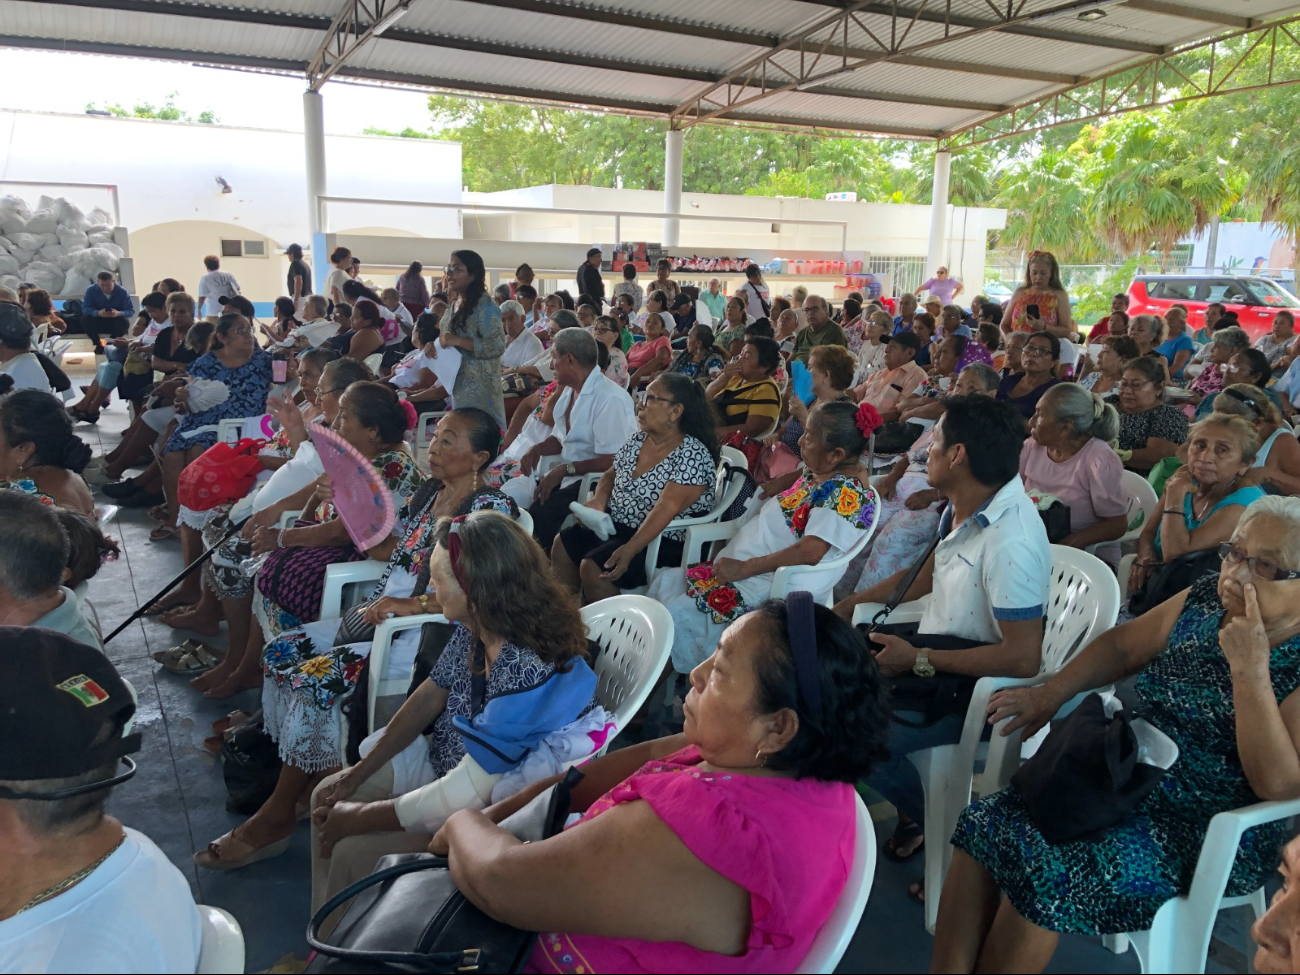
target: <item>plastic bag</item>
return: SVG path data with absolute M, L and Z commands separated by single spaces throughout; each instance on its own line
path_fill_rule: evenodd
M 7 254 L 0 253 L 0 276 L 9 275 L 18 276 L 20 268 L 17 260 Z
M 38 209 L 27 222 L 27 232 L 35 234 L 52 233 L 57 231 L 58 225 L 57 220 L 53 212 L 48 209 Z
M 46 262 L 32 262 L 24 270 L 25 278 L 36 286 L 49 292 L 52 296 L 62 294 L 65 281 L 65 274 L 58 265 Z

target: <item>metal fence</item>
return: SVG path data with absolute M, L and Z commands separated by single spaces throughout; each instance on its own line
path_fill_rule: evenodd
M 1294 268 L 1257 267 L 1245 264 L 1208 267 L 1178 263 L 1164 264 L 1154 260 L 1148 264 L 1139 264 L 1132 274 L 1170 274 L 1206 276 L 1212 275 L 1229 277 L 1246 276 L 1261 276 L 1275 280 L 1292 289 L 1297 275 Z M 1068 291 L 1073 286 L 1089 285 L 1098 287 L 1126 269 L 1126 264 L 1081 264 L 1060 266 L 1062 281 Z M 985 284 L 1000 283 L 1011 289 L 1023 282 L 1025 271 L 1024 260 L 990 258 L 986 263 Z
M 867 262 L 867 270 L 874 275 L 890 275 L 893 285 L 893 294 L 898 295 L 908 292 L 913 292 L 926 280 L 925 267 L 926 258 L 922 256 L 896 256 L 882 255 L 870 257 Z

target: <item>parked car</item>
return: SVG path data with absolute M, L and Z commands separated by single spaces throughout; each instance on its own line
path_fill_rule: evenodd
M 1271 329 L 1274 315 L 1280 309 L 1300 309 L 1300 299 L 1272 280 L 1256 276 L 1210 275 L 1141 275 L 1134 278 L 1128 290 L 1130 300 L 1129 315 L 1148 314 L 1164 315 L 1171 305 L 1179 302 L 1188 308 L 1189 327 L 1193 330 L 1203 327 L 1206 305 L 1216 302 L 1237 313 L 1240 323 L 1253 340 Z

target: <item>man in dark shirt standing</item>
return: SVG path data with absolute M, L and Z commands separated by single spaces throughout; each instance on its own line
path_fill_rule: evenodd
M 287 275 L 287 289 L 286 294 L 294 300 L 296 314 L 301 314 L 303 310 L 305 299 L 312 294 L 312 276 L 310 266 L 303 260 L 303 251 L 300 245 L 293 243 L 286 249 L 285 253 L 291 260 Z
M 605 287 L 600 271 L 602 252 L 599 247 L 592 247 L 587 253 L 587 259 L 578 270 L 576 278 L 580 294 L 584 294 L 596 300 L 599 304 L 599 309 L 603 311 L 605 295 Z

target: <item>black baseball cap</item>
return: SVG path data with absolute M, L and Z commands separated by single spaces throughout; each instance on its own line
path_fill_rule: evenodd
M 218 300 L 220 305 L 227 307 L 228 312 L 236 312 L 243 315 L 251 320 L 255 317 L 255 310 L 253 305 L 250 300 L 241 295 L 229 296 L 222 295 Z
M 0 750 L 0 780 L 39 780 L 65 778 L 85 774 L 141 749 L 141 734 L 131 731 L 136 708 L 135 693 L 100 649 L 84 645 L 57 631 L 36 627 L 0 627 L 0 738 L 7 746 Z M 24 794 L 39 797 L 38 791 Z
M 603 254 L 602 250 L 598 247 L 591 247 L 587 252 L 587 258 L 591 258 L 591 257 Z
M 693 302 L 688 295 L 682 294 L 678 294 L 673 300 L 670 308 L 675 309 L 688 306 Z
M 890 343 L 896 343 L 902 345 L 915 351 L 919 351 L 922 344 L 919 336 L 910 330 L 903 330 L 893 335 L 888 341 Z
M 7 302 L 0 302 L 0 339 L 11 348 L 21 348 L 30 343 L 34 329 L 28 314 L 21 306 Z

